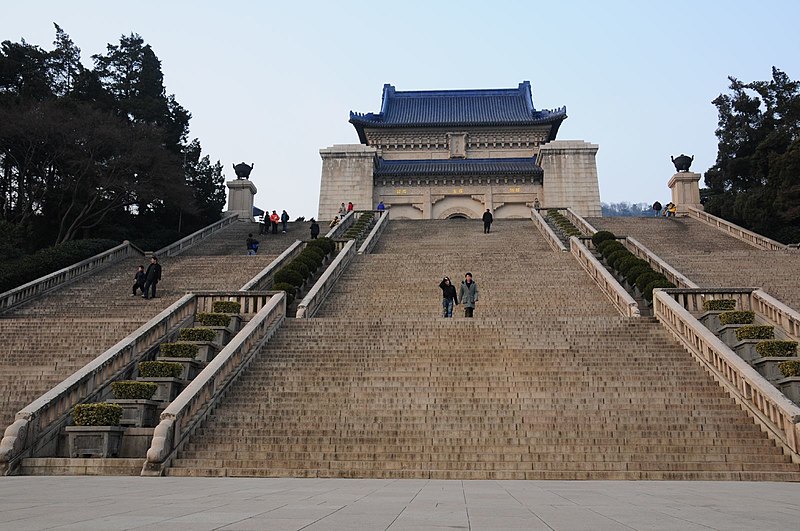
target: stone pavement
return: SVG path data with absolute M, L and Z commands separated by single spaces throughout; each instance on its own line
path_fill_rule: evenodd
M 0 530 L 58 529 L 103 530 L 131 529 L 194 530 L 429 530 L 438 529 L 497 530 L 511 529 L 544 530 L 800 530 L 800 483 L 730 482 L 493 481 L 300 479 L 57 477 L 8 477 L 0 479 Z

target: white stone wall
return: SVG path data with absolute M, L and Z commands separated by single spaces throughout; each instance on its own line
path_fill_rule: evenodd
M 540 146 L 538 161 L 544 172 L 544 185 L 542 207 L 570 207 L 582 216 L 601 216 L 601 211 L 596 162 L 597 145 L 582 141 L 554 141 Z
M 318 219 L 326 222 L 332 219 L 337 213 L 341 203 L 353 202 L 356 209 L 361 210 L 367 210 L 372 209 L 376 206 L 373 202 L 373 175 L 375 159 L 379 151 L 375 148 L 358 144 L 350 145 L 336 145 L 319 150 L 323 161 L 321 180 Z

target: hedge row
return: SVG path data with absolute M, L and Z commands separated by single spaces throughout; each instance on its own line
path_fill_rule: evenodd
M 741 324 L 753 324 L 755 317 L 755 313 L 752 311 L 727 311 L 719 314 L 719 320 L 722 325 Z
M 369 226 L 373 218 L 374 214 L 373 212 L 367 212 L 362 214 L 344 234 L 344 239 L 358 239 L 361 235 Z
M 599 231 L 592 238 L 593 243 L 605 260 L 606 264 L 620 275 L 624 277 L 628 284 L 636 287 L 647 301 L 651 303 L 653 290 L 657 288 L 672 288 L 676 287 L 664 275 L 653 270 L 648 262 L 633 255 L 616 237 L 613 233 L 606 231 Z
M 240 314 L 241 310 L 241 303 L 234 301 L 217 301 L 213 303 L 212 309 L 214 313 Z
M 756 344 L 755 348 L 758 354 L 763 357 L 793 357 L 797 355 L 797 349 L 798 343 L 794 341 L 770 340 L 765 340 Z
M 75 406 L 72 411 L 73 423 L 78 426 L 119 426 L 123 411 L 123 407 L 118 404 L 113 404 L 104 402 L 100 403 L 80 404 Z
M 153 382 L 127 381 L 118 381 L 111 384 L 113 394 L 116 399 L 133 399 L 150 400 L 158 388 L 158 384 Z
M 774 339 L 774 327 L 766 325 L 745 325 L 735 331 L 736 339 L 740 341 L 750 339 Z
M 326 256 L 335 251 L 335 242 L 328 238 L 321 238 L 308 241 L 302 252 L 285 266 L 275 273 L 273 289 L 277 291 L 286 291 L 287 304 L 291 304 L 294 299 L 298 289 L 303 285 L 305 281 L 312 277 L 323 263 Z
M 17 260 L 0 262 L 0 293 L 7 291 L 91 257 L 119 245 L 119 242 L 105 239 L 86 239 L 66 242 L 59 245 L 43 249 Z
M 202 326 L 217 327 L 228 327 L 231 321 L 231 316 L 224 313 L 205 313 L 201 312 L 196 315 L 196 319 Z
M 163 343 L 159 345 L 160 355 L 166 357 L 189 358 L 195 358 L 199 351 L 199 347 L 197 344 L 189 343 Z
M 576 227 L 565 217 L 557 210 L 548 210 L 547 217 L 551 219 L 562 231 L 568 237 L 575 236 L 579 237 L 583 235 L 580 230 Z
M 139 376 L 145 378 L 178 378 L 184 369 L 181 363 L 160 361 L 144 361 L 138 363 Z
M 703 306 L 704 311 L 733 311 L 736 307 L 736 301 L 733 299 L 720 299 L 718 300 L 710 300 L 704 301 Z
M 189 341 L 212 342 L 216 337 L 216 332 L 212 329 L 200 327 L 194 327 L 192 328 L 184 328 L 179 331 L 179 339 L 185 341 Z
M 780 362 L 778 366 L 779 369 L 785 377 L 791 377 L 800 376 L 800 361 L 793 361 Z

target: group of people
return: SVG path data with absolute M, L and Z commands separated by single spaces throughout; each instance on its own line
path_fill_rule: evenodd
M 464 308 L 466 318 L 472 318 L 476 303 L 478 301 L 479 295 L 477 284 L 474 280 L 471 273 L 467 272 L 458 290 L 453 285 L 449 277 L 445 276 L 440 283 L 439 286 L 442 291 L 442 297 L 443 317 L 448 318 L 452 318 L 454 305 L 462 304 Z
M 152 256 L 150 263 L 145 271 L 144 265 L 139 265 L 134 276 L 134 282 L 131 296 L 136 296 L 138 290 L 141 290 L 143 299 L 156 298 L 156 285 L 161 280 L 162 268 L 156 256 Z
M 266 210 L 262 215 L 260 226 L 260 234 L 268 234 L 271 225 L 272 234 L 278 234 L 278 223 L 282 223 L 282 233 L 287 233 L 287 225 L 290 219 L 288 213 L 284 209 L 279 216 L 274 209 L 270 215 Z
M 663 217 L 675 217 L 677 210 L 677 206 L 671 201 L 666 204 L 662 209 L 661 202 L 657 201 L 653 204 L 652 209 L 654 212 L 654 216 L 658 216 L 659 214 Z

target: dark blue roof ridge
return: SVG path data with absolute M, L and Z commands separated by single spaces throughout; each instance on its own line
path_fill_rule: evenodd
M 485 175 L 520 175 L 541 176 L 543 172 L 535 157 L 511 158 L 459 159 L 386 160 L 388 159 L 378 158 L 374 173 L 375 177 L 447 176 L 462 175 L 480 176 Z

